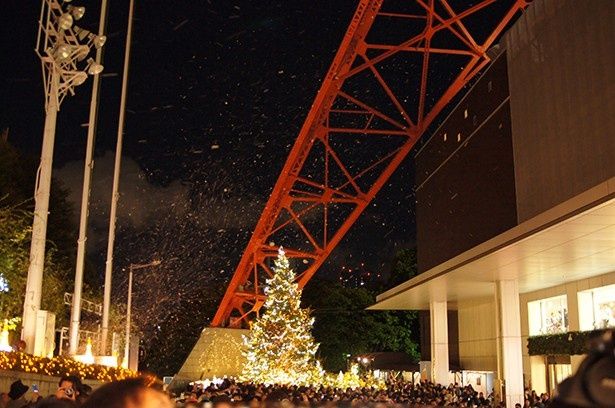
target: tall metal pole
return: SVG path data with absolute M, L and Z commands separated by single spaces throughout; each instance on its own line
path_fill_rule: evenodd
M 84 174 L 80 215 L 79 237 L 77 243 L 77 253 L 74 288 L 73 300 L 71 312 L 69 350 L 69 355 L 76 355 L 78 348 L 81 302 L 87 235 L 87 229 L 89 210 L 90 187 L 91 177 L 94 165 L 93 156 L 94 150 L 97 121 L 100 80 L 100 75 L 95 75 L 93 81 L 88 126 L 87 137 L 86 154 L 84 166 Z M 101 6 L 98 35 L 103 36 L 106 23 L 107 5 L 107 0 L 101 0 Z M 101 47 L 96 50 L 95 62 L 101 64 L 103 51 Z M 99 345 L 104 353 L 106 341 L 105 334 L 103 331 L 103 339 L 100 345 Z M 105 293 L 107 289 L 107 285 L 105 281 Z
M 75 9 L 76 13 L 62 7 L 69 1 L 51 0 L 42 0 L 35 51 L 42 62 L 46 114 L 40 165 L 38 171 L 35 192 L 35 206 L 30 253 L 30 259 L 24 303 L 22 340 L 26 342 L 25 351 L 34 354 L 37 335 L 37 315 L 40 308 L 42 293 L 42 283 L 45 255 L 46 236 L 55 132 L 57 115 L 61 102 L 67 94 L 73 95 L 75 87 L 84 83 L 89 75 L 97 76 L 104 68 L 89 59 L 84 71 L 77 64 L 88 56 L 92 43 L 97 47 L 103 47 L 104 39 L 93 37 L 86 32 L 83 39 L 76 34 L 85 31 L 73 25 L 73 20 L 79 20 L 83 15 L 83 9 Z M 87 38 L 86 44 L 80 43 Z
M 113 188 L 110 214 L 109 231 L 106 265 L 105 270 L 105 284 L 103 304 L 103 320 L 102 324 L 103 338 L 103 343 L 106 347 L 108 332 L 109 315 L 111 291 L 114 246 L 117 206 L 119 195 L 119 182 L 124 128 L 126 97 L 128 82 L 132 29 L 134 6 L 134 0 L 130 0 L 124 61 L 122 84 L 116 148 L 115 158 Z
M 24 305 L 22 337 L 26 344 L 25 351 L 31 355 L 34 351 L 34 346 L 36 335 L 37 314 L 41 304 L 43 271 L 44 267 L 47 224 L 48 217 L 53 155 L 57 115 L 59 107 L 58 91 L 59 83 L 59 74 L 56 68 L 52 66 L 50 75 L 49 92 L 46 107 L 46 111 L 41 158 L 35 190 L 35 205 L 30 252 L 30 261 L 26 286 Z
M 131 322 L 131 308 L 132 290 L 133 274 L 134 270 L 136 270 L 161 265 L 161 260 L 156 259 L 147 264 L 130 264 L 129 269 L 129 278 L 128 282 L 127 303 L 126 322 L 125 335 L 125 346 L 123 364 L 124 368 L 128 368 L 129 348 L 130 344 Z
M 130 264 L 129 269 L 128 294 L 127 292 L 127 313 L 126 317 L 125 340 L 125 346 L 123 364 L 124 368 L 129 368 L 129 358 L 130 338 L 131 316 L 131 303 L 132 291 L 133 269 L 134 264 Z

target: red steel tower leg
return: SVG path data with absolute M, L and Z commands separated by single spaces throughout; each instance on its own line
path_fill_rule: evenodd
M 211 324 L 215 327 L 242 327 L 257 313 L 264 302 L 264 280 L 272 274 L 268 261 L 276 256 L 278 247 L 284 245 L 288 257 L 301 259 L 297 278 L 301 288 L 307 283 L 442 110 L 490 60 L 487 51 L 510 22 L 527 5 L 525 0 L 481 0 L 468 7 L 468 1 L 442 0 L 416 0 L 394 5 L 382 0 L 361 0 L 330 68 L 307 117 Z M 441 77 L 443 64 L 459 73 L 451 77 Z M 391 38 L 392 32 L 405 34 L 403 40 Z M 485 21 L 495 21 L 492 27 L 485 27 Z

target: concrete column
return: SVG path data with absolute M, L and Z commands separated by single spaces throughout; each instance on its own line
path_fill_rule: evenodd
M 449 382 L 449 360 L 448 337 L 447 306 L 447 301 L 432 301 L 430 303 L 430 321 L 431 343 L 431 363 L 432 381 L 443 385 L 448 386 Z
M 577 371 L 582 362 L 586 359 L 586 355 L 572 355 L 570 356 L 571 364 L 571 373 L 572 375 L 576 374 Z
M 578 300 L 577 284 L 567 284 L 566 287 L 567 304 L 568 316 L 568 331 L 580 331 L 579 311 Z
M 498 349 L 498 376 L 499 382 L 504 384 L 506 407 L 513 407 L 517 403 L 524 404 L 524 394 L 520 314 L 519 293 L 517 280 L 503 280 L 496 282 L 495 290 L 496 300 L 498 327 L 497 337 Z
M 536 391 L 539 394 L 548 392 L 548 389 L 546 381 L 546 369 L 545 356 L 530 356 L 529 359 L 530 364 L 531 380 L 531 389 Z

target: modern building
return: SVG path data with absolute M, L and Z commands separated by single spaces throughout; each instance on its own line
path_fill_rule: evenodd
M 371 309 L 401 309 L 426 311 L 429 343 L 430 374 L 436 382 L 447 383 L 453 378 L 449 370 L 449 348 L 464 372 L 463 380 L 480 387 L 487 383 L 503 393 L 509 407 L 523 400 L 524 385 L 541 392 L 552 390 L 556 383 L 571 373 L 582 359 L 582 340 L 588 330 L 615 326 L 615 52 L 615 1 L 536 0 L 502 38 L 495 60 L 416 155 L 417 236 L 419 275 L 379 296 Z M 452 318 L 457 335 L 450 337 L 448 320 Z

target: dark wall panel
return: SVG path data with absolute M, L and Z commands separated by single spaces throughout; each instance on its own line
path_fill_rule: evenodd
M 421 150 L 416 158 L 417 176 L 417 239 L 419 272 L 423 272 L 471 248 L 516 225 L 516 212 L 512 144 L 510 125 L 505 57 L 501 56 L 455 109 L 439 130 Z
M 519 223 L 526 220 L 606 180 L 615 175 L 615 0 L 535 0 L 524 15 L 505 36 L 508 62 L 515 168 L 515 174 Z

